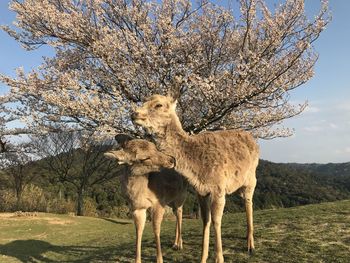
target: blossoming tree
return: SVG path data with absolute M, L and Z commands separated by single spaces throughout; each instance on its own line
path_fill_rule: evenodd
M 15 106 L 11 105 L 13 103 L 17 100 L 10 94 L 5 95 L 0 95 L 0 170 L 1 168 L 1 161 L 8 156 L 15 155 L 16 151 L 18 154 L 19 152 L 26 153 L 28 152 L 28 145 L 23 142 L 19 142 L 16 144 L 12 144 L 9 137 L 19 136 L 19 135 L 31 133 L 31 131 L 26 127 L 20 126 L 22 127 L 16 127 L 16 125 L 10 124 L 19 120 L 20 116 L 16 113 Z
M 18 68 L 17 78 L 1 75 L 1 81 L 11 87 L 11 96 L 21 102 L 15 113 L 44 130 L 62 123 L 66 126 L 97 131 L 127 132 L 137 134 L 141 132 L 134 127 L 129 117 L 133 107 L 151 94 L 175 92 L 180 87 L 187 88 L 179 99 L 179 112 L 184 127 L 187 131 L 196 133 L 206 129 L 232 129 L 241 128 L 255 132 L 259 137 L 270 138 L 287 135 L 289 130 L 275 126 L 283 120 L 299 114 L 305 108 L 305 104 L 295 105 L 290 103 L 290 91 L 307 82 L 312 76 L 317 56 L 312 45 L 329 21 L 327 1 L 321 2 L 319 13 L 311 20 L 305 15 L 304 0 L 286 0 L 271 10 L 263 0 L 241 0 L 229 7 L 220 6 L 206 1 L 174 0 L 155 1 L 137 0 L 41 0 L 13 0 L 9 7 L 17 13 L 16 27 L 2 26 L 4 30 L 29 50 L 48 44 L 55 50 L 55 56 L 44 59 L 42 65 L 28 74 Z
M 16 118 L 11 112 L 8 105 L 11 101 L 9 95 L 1 95 L 0 98 L 0 158 L 6 152 L 8 152 L 12 148 L 10 144 L 6 138 L 6 135 L 11 134 L 18 134 L 19 131 L 15 129 L 11 129 L 10 132 L 7 126 L 7 124 L 15 120 Z

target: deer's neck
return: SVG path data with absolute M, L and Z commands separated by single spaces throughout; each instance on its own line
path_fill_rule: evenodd
M 170 155 L 174 156 L 175 158 L 179 155 L 181 155 L 182 149 L 183 144 L 189 141 L 190 137 L 183 129 L 181 124 L 180 121 L 177 116 L 174 116 L 171 121 L 164 129 L 164 133 L 161 135 L 157 136 L 157 141 L 161 150 Z
M 172 156 L 176 159 L 176 163 L 175 170 L 181 174 L 188 179 L 189 183 L 194 186 L 197 192 L 202 195 L 206 195 L 209 191 L 205 185 L 203 185 L 199 177 L 200 177 L 196 168 L 195 158 L 193 157 L 197 154 L 193 150 L 193 145 L 195 144 L 195 140 L 183 130 L 180 122 L 177 116 L 171 122 L 171 123 L 166 126 L 163 134 L 157 138 L 158 145 L 161 151 L 167 154 Z

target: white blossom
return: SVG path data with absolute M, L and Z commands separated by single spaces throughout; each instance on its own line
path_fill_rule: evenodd
M 232 11 L 206 1 L 197 4 L 189 0 L 146 1 L 104 0 L 79 1 L 61 0 L 12 0 L 11 7 L 17 14 L 15 28 L 6 27 L 2 28 L 29 50 L 47 44 L 55 50 L 54 57 L 45 59 L 38 69 L 28 73 L 19 68 L 16 78 L 0 75 L 0 80 L 11 88 L 11 97 L 21 102 L 15 112 L 20 117 L 24 119 L 29 127 L 47 131 L 60 124 L 65 127 L 88 129 L 102 134 L 108 132 L 127 132 L 139 134 L 140 130 L 131 124 L 130 113 L 135 105 L 152 94 L 168 94 L 175 91 L 176 83 L 187 88 L 179 100 L 179 113 L 185 129 L 192 132 L 218 128 L 251 130 L 259 136 L 268 138 L 290 134 L 289 129 L 274 129 L 275 125 L 287 118 L 298 115 L 306 106 L 289 104 L 290 91 L 307 82 L 313 75 L 313 69 L 317 56 L 312 45 L 329 21 L 327 1 L 323 1 L 320 11 L 313 21 L 309 21 L 305 14 L 303 0 L 287 0 L 274 10 L 269 10 L 264 0 L 240 0 L 240 16 L 235 18 Z

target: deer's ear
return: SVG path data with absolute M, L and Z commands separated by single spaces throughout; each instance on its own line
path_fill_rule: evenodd
M 171 97 L 173 102 L 176 103 L 177 101 L 183 93 L 185 93 L 187 89 L 187 88 L 183 86 L 181 87 L 175 87 L 168 92 L 168 97 Z
M 167 97 L 171 98 L 171 102 L 173 103 L 177 101 L 178 96 L 175 91 L 171 89 L 171 90 L 168 91 L 167 96 Z
M 177 100 L 173 100 L 170 105 L 170 108 L 175 111 L 176 109 L 177 103 L 178 101 Z
M 115 136 L 115 140 L 116 140 L 118 144 L 123 145 L 127 142 L 133 139 L 134 138 L 129 135 L 125 134 L 118 134 Z
M 175 75 L 172 81 L 173 82 L 171 87 L 168 93 L 168 96 L 172 98 L 174 102 L 179 99 L 181 95 L 185 92 L 186 92 L 187 88 L 187 87 L 182 84 L 184 84 L 183 77 L 179 75 Z
M 117 159 L 113 151 L 108 152 L 104 153 L 104 156 L 109 159 Z

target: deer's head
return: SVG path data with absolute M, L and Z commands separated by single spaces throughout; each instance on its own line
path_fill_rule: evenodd
M 104 154 L 107 158 L 114 159 L 120 164 L 125 164 L 131 166 L 132 170 L 135 172 L 143 174 L 151 172 L 158 171 L 162 168 L 174 168 L 175 164 L 175 159 L 171 156 L 169 156 L 157 150 L 156 146 L 153 143 L 146 140 L 138 139 L 134 139 L 118 138 L 117 135 L 116 138 L 120 147 L 116 150 L 109 151 Z

